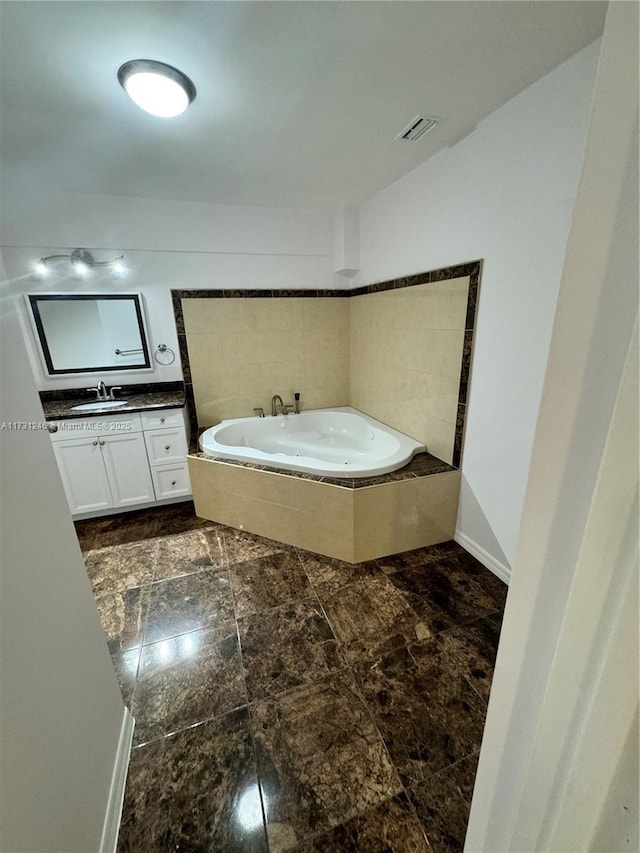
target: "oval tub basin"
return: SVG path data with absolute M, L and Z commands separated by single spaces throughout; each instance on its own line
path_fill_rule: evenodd
M 381 423 L 351 407 L 304 411 L 299 414 L 229 419 L 206 430 L 200 437 L 199 444 L 202 451 L 216 457 L 263 465 L 268 467 L 339 478 L 370 477 L 390 472 L 405 466 L 414 455 L 426 450 L 424 445 L 396 430 Z

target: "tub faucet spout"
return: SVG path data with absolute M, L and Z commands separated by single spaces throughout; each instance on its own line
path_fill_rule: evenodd
M 271 416 L 277 416 L 279 407 L 281 412 L 284 411 L 284 406 L 283 401 L 280 395 L 277 394 L 272 397 L 271 404 Z

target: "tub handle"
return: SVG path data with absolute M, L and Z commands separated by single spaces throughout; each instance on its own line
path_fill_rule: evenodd
M 265 417 L 263 408 L 261 407 L 255 407 L 257 408 L 253 408 L 253 411 L 258 417 L 263 418 Z
M 288 415 L 290 411 L 294 411 L 296 407 L 292 404 L 287 404 L 283 406 L 283 413 L 284 415 Z

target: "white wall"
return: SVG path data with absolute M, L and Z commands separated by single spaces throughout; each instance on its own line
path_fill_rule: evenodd
M 151 348 L 164 342 L 178 352 L 170 295 L 170 289 L 323 289 L 348 287 L 348 281 L 334 273 L 334 221 L 330 212 L 221 205 L 112 196 L 63 193 L 45 194 L 27 190 L 19 194 L 8 191 L 4 197 L 0 241 L 13 292 L 55 291 L 80 292 L 141 292 L 144 298 Z M 30 274 L 38 257 L 78 247 L 91 249 L 97 260 L 109 259 L 124 252 L 129 274 L 122 281 L 103 270 L 82 281 L 74 280 L 66 263 L 56 264 L 46 281 L 38 281 Z M 39 390 L 79 386 L 78 377 L 50 378 L 44 373 L 25 308 L 21 308 L 20 319 Z M 171 367 L 155 366 L 154 373 L 105 373 L 87 379 L 87 386 L 100 377 L 109 384 L 146 381 L 170 381 L 182 379 L 178 358 Z
M 467 851 L 638 851 L 638 755 L 634 755 L 635 774 L 620 761 L 625 750 L 635 747 L 638 705 L 638 99 L 638 5 L 612 2 L 608 9 L 583 168 L 561 282 L 510 591 L 505 612 L 466 841 Z
M 2 553 L 0 576 L 1 719 L 0 736 L 0 850 L 4 853 L 88 853 L 99 848 L 124 708 L 61 483 L 48 431 L 1 429 L 0 434 L 0 513 Z M 0 423 L 41 421 L 42 415 L 16 317 L 14 300 L 3 292 L 0 302 L 1 380 Z
M 468 138 L 435 156 L 364 204 L 361 210 L 361 269 L 355 284 L 365 284 L 484 257 L 463 465 L 463 479 L 458 524 L 459 531 L 499 563 L 511 562 L 514 553 L 562 265 L 581 165 L 599 45 L 595 42 L 485 119 Z

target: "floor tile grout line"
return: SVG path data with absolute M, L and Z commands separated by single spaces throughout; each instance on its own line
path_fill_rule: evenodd
M 148 641 L 146 641 L 140 646 L 141 650 L 165 642 L 177 639 L 187 635 L 211 630 L 215 630 L 215 625 L 209 623 L 207 624 L 190 628 L 184 631 L 178 631 L 177 633 Z M 224 624 L 229 624 L 230 628 L 229 633 L 221 633 L 219 639 L 213 640 L 214 644 L 220 643 L 232 636 L 236 633 L 237 628 L 232 626 L 232 620 L 229 620 L 229 622 Z M 233 622 L 235 622 L 235 617 L 233 617 Z
M 248 708 L 249 706 L 245 704 L 241 704 L 233 707 L 220 713 L 209 716 L 195 722 L 172 730 L 159 735 L 137 744 L 132 744 L 132 750 L 146 747 L 191 730 L 220 719 Z
M 269 841 L 268 822 L 268 813 L 265 804 L 265 796 L 263 793 L 263 787 L 258 759 L 258 752 L 256 743 L 255 726 L 251 705 L 249 703 L 248 708 L 249 728 L 253 754 L 253 758 L 260 801 L 264 835 L 267 848 L 267 852 L 271 850 L 271 845 Z
M 235 626 L 238 649 L 242 674 L 244 692 L 248 707 L 249 699 L 247 681 L 247 671 L 245 667 L 239 628 L 239 622 L 237 606 L 232 577 L 232 567 L 228 561 L 228 555 L 225 531 L 222 531 L 224 552 L 227 560 L 227 569 Z M 254 750 L 254 760 L 255 758 L 255 747 L 251 717 L 250 718 L 250 724 L 252 740 L 252 747 Z M 264 818 L 264 809 L 261 804 L 263 811 L 263 820 Z
M 463 674 L 462 677 L 468 685 L 473 691 L 476 696 L 483 705 L 483 709 L 485 713 L 485 718 L 488 707 L 488 699 L 481 695 L 473 683 L 467 676 Z M 492 674 L 492 681 L 493 679 L 493 672 Z
M 478 756 L 479 758 L 480 750 L 480 746 L 478 748 L 435 772 L 424 779 L 423 782 L 431 781 L 435 779 L 439 776 L 449 772 L 454 768 L 471 758 Z M 466 798 L 462 795 L 464 800 L 466 801 Z
M 146 612 L 144 620 L 144 624 L 141 643 L 141 649 L 144 647 L 145 643 L 148 625 L 149 610 L 151 602 L 151 590 L 149 590 L 146 605 Z M 152 559 L 153 569 L 153 577 L 154 579 L 158 567 L 159 541 L 155 545 Z M 138 668 L 139 668 L 141 661 L 142 651 L 138 663 Z M 138 671 L 136 677 L 135 686 L 137 686 Z M 133 705 L 133 697 L 132 699 L 132 707 Z
M 266 696 L 249 699 L 248 706 L 253 707 L 264 702 L 269 702 L 282 699 L 296 692 L 319 684 L 334 677 L 347 672 L 349 667 L 346 665 L 341 668 L 324 673 L 311 681 L 302 683 L 288 687 L 274 693 L 271 693 Z
M 343 644 L 338 635 L 328 615 L 311 576 L 307 571 L 305 567 L 304 562 L 300 554 L 298 549 L 295 550 L 302 569 L 314 593 L 321 611 L 339 648 L 342 653 Z

